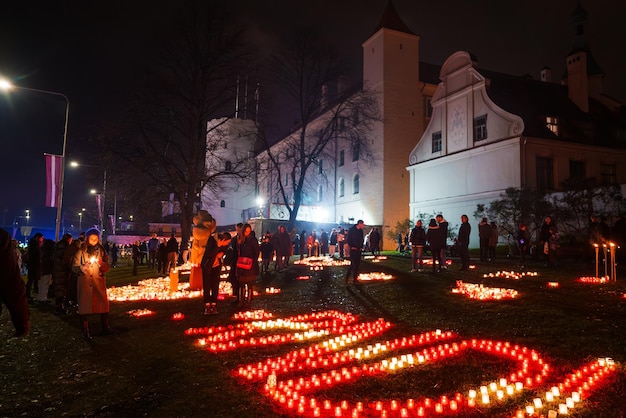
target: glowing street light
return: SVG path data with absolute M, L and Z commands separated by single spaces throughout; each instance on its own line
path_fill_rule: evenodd
M 69 113 L 69 109 L 70 103 L 68 97 L 64 94 L 46 90 L 16 86 L 5 79 L 0 79 L 0 90 L 8 91 L 13 89 L 17 89 L 52 95 L 59 96 L 66 100 L 66 104 L 63 139 L 62 153 L 61 157 L 62 161 L 59 177 L 59 189 L 57 199 L 57 212 L 55 226 L 55 240 L 59 241 L 60 226 L 62 209 L 64 178 L 64 173 L 65 169 L 64 165 L 66 150 Z

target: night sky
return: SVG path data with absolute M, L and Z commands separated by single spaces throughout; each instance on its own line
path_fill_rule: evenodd
M 16 85 L 64 93 L 71 101 L 67 152 L 69 160 L 72 155 L 85 155 L 84 136 L 91 125 L 105 121 L 127 89 L 132 89 L 131 81 L 142 63 L 142 53 L 161 37 L 166 36 L 172 8 L 185 1 L 125 1 L 68 0 L 64 1 L 28 1 L 4 7 L 0 19 L 0 76 L 11 79 Z M 531 0 L 511 2 L 498 0 L 462 0 L 436 1 L 394 0 L 394 5 L 407 26 L 420 36 L 420 59 L 440 66 L 454 51 L 463 50 L 473 53 L 482 68 L 518 75 L 529 74 L 537 79 L 541 67 L 551 66 L 555 80 L 563 74 L 565 57 L 570 50 L 572 34 L 569 18 L 577 0 Z M 45 170 L 43 152 L 61 154 L 65 101 L 59 97 L 19 90 L 0 95 L 0 142 L 2 146 L 2 163 L 0 167 L 0 197 L 3 227 L 8 228 L 15 217 L 24 215 L 25 208 L 31 210 L 31 225 L 53 228 L 45 236 L 53 238 L 56 209 L 44 207 L 45 189 Z M 270 52 L 297 27 L 316 26 L 331 38 L 358 77 L 361 71 L 362 43 L 372 34 L 389 0 L 323 0 L 311 1 L 289 0 L 240 0 L 234 5 L 261 51 Z M 606 74 L 605 93 L 626 102 L 626 32 L 622 27 L 626 9 L 626 2 L 582 0 L 581 4 L 589 13 L 588 39 L 593 55 Z M 87 185 L 75 171 L 66 170 L 65 206 L 96 205 L 87 190 L 97 184 Z

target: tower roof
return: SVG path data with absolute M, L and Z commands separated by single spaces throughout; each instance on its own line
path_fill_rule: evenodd
M 393 4 L 392 0 L 389 0 L 385 10 L 381 19 L 378 25 L 373 33 L 377 32 L 383 28 L 394 30 L 400 32 L 407 33 L 415 36 L 415 33 L 409 29 L 399 16 Z

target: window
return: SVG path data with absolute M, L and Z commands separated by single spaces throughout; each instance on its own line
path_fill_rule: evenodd
M 321 202 L 323 199 L 323 189 L 322 185 L 319 185 L 317 189 L 317 202 Z
M 345 165 L 344 164 L 344 150 L 341 150 L 339 154 L 339 161 L 338 165 L 341 166 Z
M 285 187 L 289 186 L 289 174 L 285 174 L 284 185 Z
M 360 144 L 357 142 L 353 144 L 352 149 L 352 161 L 357 161 L 359 160 Z
M 569 162 L 570 179 L 584 179 L 586 176 L 586 172 L 585 161 L 571 160 Z
M 318 160 L 318 174 L 322 174 L 323 172 L 323 160 L 319 159 L 321 160 Z
M 226 141 L 224 141 L 223 148 L 223 149 L 227 150 L 225 149 L 228 149 L 228 142 Z
M 220 202 L 220 207 L 224 208 L 225 206 L 225 202 L 226 201 L 222 200 Z
M 442 150 L 442 134 L 440 130 L 439 132 L 433 133 L 432 136 L 432 153 L 439 152 Z
M 547 116 L 546 119 L 546 127 L 557 136 L 559 135 L 558 118 L 556 117 Z
M 359 194 L 359 186 L 360 188 L 359 180 L 359 176 L 360 175 L 356 174 L 353 179 L 353 194 Z
M 554 174 L 553 159 L 548 157 L 536 157 L 536 166 L 537 188 L 539 190 L 554 190 Z
M 339 180 L 338 189 L 338 193 L 339 197 L 343 197 L 344 196 L 345 188 L 344 179 L 342 178 L 340 179 Z
M 228 172 L 232 171 L 232 165 L 231 161 L 226 161 L 225 164 L 225 171 Z
M 474 118 L 474 141 L 478 141 L 487 139 L 487 114 Z
M 617 183 L 616 178 L 616 165 L 614 164 L 601 164 L 601 182 L 604 184 L 615 184 Z

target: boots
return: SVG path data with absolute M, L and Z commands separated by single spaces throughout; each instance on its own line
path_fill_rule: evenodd
M 109 314 L 107 313 L 104 313 L 100 314 L 102 333 L 104 335 L 116 335 L 116 330 L 112 329 L 109 323 Z
M 87 319 L 85 315 L 80 315 L 80 320 L 82 328 L 83 339 L 89 342 L 93 339 L 90 333 L 89 328 L 89 324 Z

